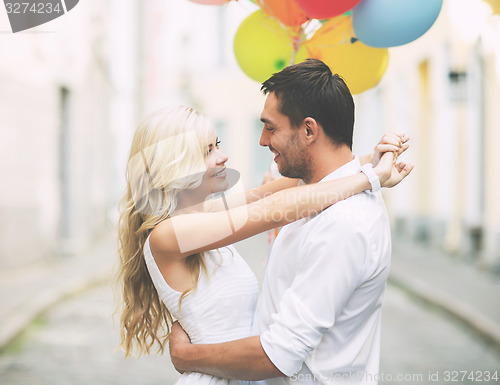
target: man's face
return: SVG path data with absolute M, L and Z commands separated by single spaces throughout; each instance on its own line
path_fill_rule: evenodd
M 267 97 L 261 116 L 261 120 L 264 124 L 260 140 L 260 145 L 269 147 L 270 151 L 274 154 L 274 159 L 281 175 L 292 178 L 299 178 L 307 180 L 310 174 L 311 161 L 307 146 L 301 141 L 301 130 L 297 128 L 292 128 L 289 118 L 279 111 L 279 101 L 274 93 L 270 93 Z

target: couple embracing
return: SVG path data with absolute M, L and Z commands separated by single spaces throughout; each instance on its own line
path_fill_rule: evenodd
M 168 341 L 172 363 L 182 375 L 176 384 L 242 384 L 260 380 L 262 384 L 302 384 L 375 383 L 379 368 L 381 313 L 382 299 L 390 267 L 391 245 L 389 221 L 379 188 L 395 186 L 411 172 L 413 166 L 395 160 L 408 146 L 405 135 L 386 134 L 375 147 L 373 154 L 358 157 L 352 154 L 354 103 L 346 83 L 320 60 L 309 59 L 286 68 L 263 83 L 262 90 L 267 96 L 261 116 L 263 127 L 260 144 L 269 147 L 282 178 L 248 191 L 228 205 L 226 198 L 205 200 L 228 188 L 227 158 L 209 121 L 201 114 L 189 108 L 163 109 L 145 119 L 135 132 L 127 172 L 127 191 L 122 201 L 119 234 L 120 273 L 123 296 L 121 316 L 122 346 L 128 356 L 137 348 L 140 353 L 148 353 L 157 345 L 162 353 Z M 260 299 L 256 277 L 231 244 L 259 233 L 283 226 L 271 250 Z

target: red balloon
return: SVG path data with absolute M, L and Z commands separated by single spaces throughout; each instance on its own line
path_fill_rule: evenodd
M 361 0 L 294 0 L 297 4 L 304 12 L 308 16 L 311 18 L 320 19 L 328 19 L 342 14 L 348 11 L 356 6 Z

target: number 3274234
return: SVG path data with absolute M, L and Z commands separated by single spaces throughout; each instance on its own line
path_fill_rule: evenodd
M 26 3 L 22 3 L 5 3 L 7 13 L 20 14 L 26 14 L 31 13 L 35 14 L 52 13 L 65 13 L 61 6 L 59 2 L 54 4 L 47 2 Z

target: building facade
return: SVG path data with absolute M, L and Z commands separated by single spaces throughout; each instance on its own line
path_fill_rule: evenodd
M 408 235 L 415 239 L 443 249 L 460 258 L 467 259 L 487 268 L 496 269 L 500 262 L 500 206 L 498 200 L 500 172 L 500 110 L 500 16 L 492 14 L 486 3 L 479 1 L 446 1 L 437 21 L 424 36 L 405 46 L 390 49 L 390 65 L 379 86 L 359 96 L 358 107 L 372 112 L 359 118 L 359 131 L 405 131 L 412 137 L 412 148 L 407 156 L 416 166 L 412 176 L 399 187 L 387 193 L 397 232 Z
M 110 1 L 82 1 L 71 12 L 48 23 L 23 32 L 11 34 L 6 13 L 0 12 L 0 50 L 2 57 L 0 64 L 0 133 L 0 174 L 3 180 L 0 195 L 0 268 L 13 268 L 63 255 L 81 253 L 108 225 L 108 210 L 113 190 L 113 133 L 110 127 L 110 108 L 113 89 L 110 75 L 109 38 Z

